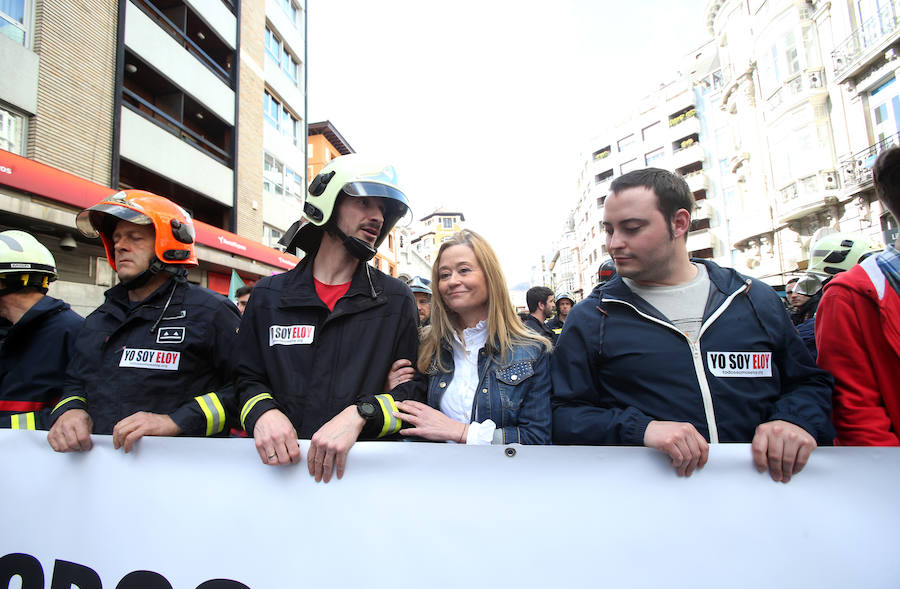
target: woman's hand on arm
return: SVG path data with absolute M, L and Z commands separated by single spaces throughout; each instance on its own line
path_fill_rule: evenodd
M 401 435 L 408 436 L 415 436 L 434 441 L 452 441 L 465 444 L 468 429 L 468 425 L 454 420 L 437 410 L 425 404 L 414 401 L 403 401 L 396 404 L 399 411 L 394 413 L 395 417 L 412 426 L 401 430 Z

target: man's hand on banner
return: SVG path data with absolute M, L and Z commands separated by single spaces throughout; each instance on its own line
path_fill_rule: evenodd
M 84 409 L 72 409 L 63 413 L 56 421 L 48 433 L 48 441 L 53 449 L 58 452 L 81 451 L 90 450 L 92 446 L 91 435 L 93 424 L 89 415 Z
M 145 435 L 152 436 L 176 436 L 182 433 L 181 429 L 168 415 L 145 412 L 137 412 L 118 422 L 113 429 L 113 441 L 115 449 L 124 448 L 125 453 L 129 452 L 135 442 Z
M 360 416 L 355 404 L 348 407 L 324 425 L 312 436 L 307 458 L 309 474 L 315 477 L 316 482 L 323 480 L 327 483 L 331 478 L 334 470 L 338 479 L 342 478 L 345 468 L 347 455 L 359 436 L 365 424 L 365 420 Z
M 803 428 L 786 421 L 776 420 L 758 425 L 751 445 L 754 464 L 759 472 L 764 472 L 768 469 L 773 480 L 777 482 L 789 482 L 793 474 L 799 473 L 806 464 L 812 452 L 817 446 L 815 439 Z
M 300 462 L 301 454 L 296 431 L 287 416 L 277 409 L 270 409 L 262 414 L 257 420 L 254 429 L 253 436 L 258 453 L 263 463 L 271 466 L 296 463 Z
M 644 433 L 644 445 L 653 448 L 660 450 L 668 455 L 679 476 L 690 476 L 695 469 L 702 468 L 708 460 L 709 444 L 692 424 L 684 422 L 660 421 L 653 420 L 649 423 Z

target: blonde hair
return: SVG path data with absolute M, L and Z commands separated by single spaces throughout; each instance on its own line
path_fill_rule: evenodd
M 423 373 L 432 373 L 435 368 L 446 373 L 450 370 L 441 361 L 441 343 L 451 344 L 454 332 L 461 333 L 459 315 L 448 308 L 442 298 L 439 287 L 439 268 L 441 257 L 447 248 L 459 245 L 467 247 L 472 250 L 485 278 L 488 298 L 487 335 L 485 347 L 492 356 L 499 353 L 503 362 L 514 345 L 523 344 L 542 346 L 549 351 L 552 347 L 549 340 L 525 327 L 515 311 L 510 299 L 505 277 L 495 252 L 484 238 L 475 232 L 464 229 L 445 240 L 441 245 L 432 268 L 432 304 L 431 325 L 423 332 L 418 359 L 418 370 Z

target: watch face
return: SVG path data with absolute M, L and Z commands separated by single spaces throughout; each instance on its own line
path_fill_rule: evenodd
M 375 415 L 375 408 L 373 404 L 368 402 L 363 402 L 358 405 L 359 412 L 362 416 L 366 418 L 371 417 Z

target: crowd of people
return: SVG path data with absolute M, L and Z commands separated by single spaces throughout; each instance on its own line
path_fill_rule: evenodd
M 802 470 L 818 444 L 900 445 L 900 314 L 900 264 L 896 244 L 865 258 L 851 238 L 839 238 L 827 252 L 814 251 L 825 277 L 810 272 L 789 285 L 790 314 L 772 287 L 707 260 L 690 259 L 686 243 L 695 201 L 684 179 L 657 167 L 633 171 L 614 179 L 605 203 L 603 225 L 611 261 L 600 268 L 598 284 L 583 301 L 537 286 L 527 292 L 528 315 L 519 317 L 512 306 L 502 266 L 490 244 L 475 231 L 463 230 L 441 243 L 429 278 L 415 277 L 408 285 L 367 263 L 410 206 L 392 167 L 353 154 L 330 161 L 310 184 L 302 217 L 283 238 L 284 245 L 307 253 L 294 270 L 264 278 L 236 295 L 238 303 L 187 281 L 187 269 L 197 265 L 192 218 L 164 197 L 137 190 L 124 190 L 79 213 L 75 224 L 86 235 L 100 238 L 118 280 L 100 307 L 84 319 L 46 292 L 58 273 L 51 253 L 26 232 L 0 232 L 0 313 L 6 325 L 0 349 L 0 427 L 47 430 L 50 447 L 59 452 L 90 450 L 92 434 L 112 435 L 114 447 L 129 452 L 143 436 L 227 436 L 241 431 L 253 437 L 261 463 L 273 467 L 302 461 L 298 439 L 310 439 L 305 464 L 317 482 L 343 476 L 351 448 L 358 439 L 412 440 L 474 444 L 643 445 L 665 452 L 678 475 L 689 476 L 708 461 L 709 443 L 751 443 L 753 466 L 783 483 Z M 873 167 L 878 196 L 895 217 L 900 213 L 900 148 L 882 152 Z

